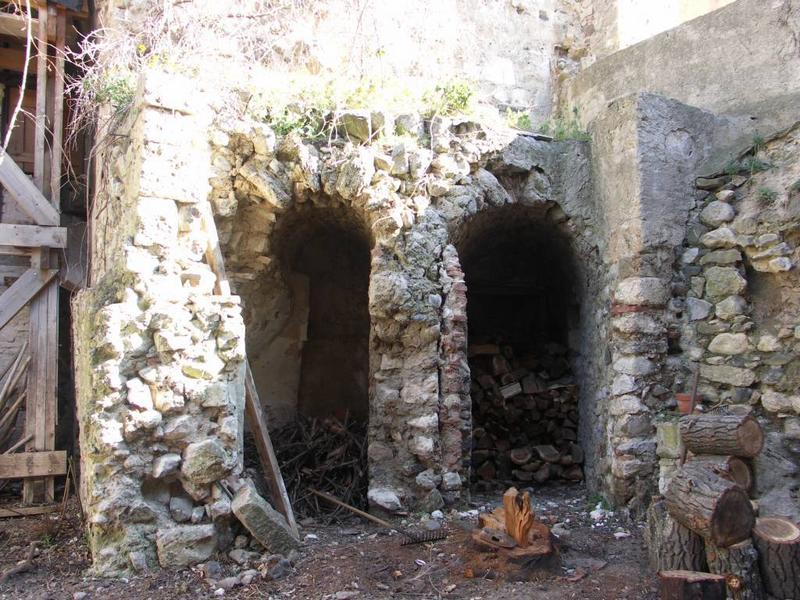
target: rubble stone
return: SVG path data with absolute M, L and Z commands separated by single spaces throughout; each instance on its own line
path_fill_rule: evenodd
M 236 493 L 231 503 L 233 513 L 246 529 L 266 548 L 272 552 L 287 554 L 300 546 L 300 542 L 294 536 L 289 529 L 283 516 L 272 508 L 256 491 L 252 484 L 247 482 Z
M 184 567 L 205 561 L 215 552 L 217 543 L 214 525 L 177 525 L 167 528 L 158 530 L 156 534 L 156 544 L 159 562 L 162 567 L 172 569 Z

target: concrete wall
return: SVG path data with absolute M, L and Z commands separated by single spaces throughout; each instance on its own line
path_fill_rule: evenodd
M 800 53 L 797 40 L 800 29 L 800 3 L 796 0 L 739 0 L 725 7 L 606 57 L 580 72 L 561 89 L 561 103 L 564 108 L 576 107 L 584 124 L 590 122 L 611 102 L 630 93 L 653 92 L 674 98 L 684 103 L 717 113 L 745 113 L 755 118 L 751 126 L 764 136 L 797 120 L 797 100 L 800 95 Z
M 589 48 L 591 59 L 600 59 L 630 46 L 729 4 L 735 0 L 660 0 L 656 2 L 649 0 L 595 0 L 591 2 L 578 3 L 588 5 L 582 19 L 584 26 L 585 42 Z

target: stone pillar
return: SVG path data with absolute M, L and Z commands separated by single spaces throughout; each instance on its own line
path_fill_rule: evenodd
M 73 304 L 77 391 L 82 466 L 81 491 L 96 575 L 112 576 L 157 565 L 176 568 L 206 559 L 225 543 L 232 511 L 227 490 L 241 488 L 243 412 L 244 328 L 238 296 L 214 295 L 215 275 L 205 261 L 206 239 L 197 205 L 208 201 L 210 165 L 208 145 L 204 138 L 211 113 L 190 81 L 150 72 L 143 80 L 133 106 L 105 150 L 92 219 L 93 268 L 90 286 L 78 294 Z
M 452 502 L 459 497 L 462 475 L 468 485 L 470 474 L 472 421 L 471 416 L 470 371 L 467 359 L 467 288 L 455 246 L 447 245 L 443 252 L 442 273 L 444 298 L 442 314 L 442 336 L 440 344 L 441 360 L 440 384 L 441 392 L 439 419 L 442 450 L 443 492 Z

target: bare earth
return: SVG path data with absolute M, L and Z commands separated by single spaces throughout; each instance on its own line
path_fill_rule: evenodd
M 657 598 L 654 577 L 647 567 L 640 524 L 613 515 L 593 521 L 584 487 L 576 485 L 551 485 L 532 494 L 537 517 L 551 524 L 563 523 L 567 533 L 558 541 L 563 565 L 560 573 L 544 575 L 536 581 L 510 582 L 495 573 L 483 573 L 473 567 L 476 552 L 466 539 L 477 522 L 474 509 L 490 505 L 489 497 L 475 497 L 460 515 L 456 512 L 447 513 L 443 526 L 448 532 L 448 539 L 426 544 L 400 546 L 400 537 L 355 518 L 333 525 L 310 524 L 302 528 L 302 536 L 309 536 L 289 575 L 273 582 L 258 577 L 248 586 L 238 586 L 221 593 L 219 586 L 204 579 L 199 569 L 151 572 L 128 579 L 104 580 L 83 576 L 90 562 L 77 503 L 71 500 L 63 518 L 59 513 L 47 516 L 7 519 L 0 522 L 0 568 L 4 573 L 24 557 L 31 543 L 37 541 L 39 549 L 30 570 L 10 576 L 0 587 L 0 599 L 145 599 L 158 600 L 192 598 L 332 599 L 429 598 L 496 600 L 508 598 L 561 600 L 572 599 L 603 600 L 607 599 L 644 600 Z M 218 557 L 226 576 L 235 575 L 252 566 L 240 567 L 225 556 Z M 408 527 L 423 529 L 418 516 L 408 516 Z M 492 506 L 499 505 L 499 494 L 491 497 Z

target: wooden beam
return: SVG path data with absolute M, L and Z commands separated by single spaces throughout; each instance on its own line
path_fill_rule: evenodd
M 53 130 L 53 136 L 50 179 L 51 200 L 57 211 L 60 209 L 60 196 L 63 153 L 64 99 L 65 71 L 65 47 L 66 25 L 66 12 L 64 7 L 58 7 L 56 21 L 55 71 L 53 101 L 54 105 Z
M 0 151 L 0 183 L 12 196 L 20 209 L 28 215 L 37 225 L 55 226 L 60 224 L 60 216 L 57 210 L 51 205 L 32 181 L 18 166 L 8 154 Z
M 46 117 L 48 44 L 47 39 L 48 13 L 46 9 L 39 9 L 39 17 L 36 38 L 37 61 L 36 97 L 35 120 L 34 161 L 34 183 L 39 190 L 44 192 L 45 148 L 45 142 L 47 126 Z
M 0 518 L 22 517 L 29 516 L 34 516 L 54 512 L 60 508 L 60 504 L 47 504 L 49 505 L 37 506 L 27 506 L 11 508 L 9 507 L 0 508 Z
M 24 266 L 4 265 L 0 265 L 0 277 L 7 278 L 18 278 L 24 274 L 28 270 L 28 267 Z
M 18 37 L 24 39 L 27 37 L 27 29 L 26 16 L 23 14 L 0 13 L 0 35 L 6 35 L 14 37 Z M 38 19 L 32 19 L 32 30 L 36 31 L 38 27 Z
M 0 296 L 0 330 L 4 327 L 26 304 L 36 297 L 39 293 L 53 278 L 56 274 L 57 270 L 41 270 L 29 269 Z
M 20 73 L 24 71 L 26 51 L 12 48 L 4 48 L 0 50 L 0 70 L 8 70 Z M 28 74 L 35 74 L 37 70 L 37 63 L 31 55 L 28 67 Z
M 201 224 L 207 238 L 207 245 L 205 255 L 207 261 L 211 269 L 216 274 L 215 293 L 221 295 L 230 295 L 231 291 L 229 282 L 225 271 L 224 260 L 219 243 L 218 234 L 209 202 L 203 202 L 197 205 L 201 215 Z
M 0 224 L 0 244 L 12 246 L 37 247 L 65 248 L 67 244 L 67 228 L 63 227 L 44 227 L 36 225 L 8 224 Z
M 12 454 L 0 454 L 0 479 L 11 479 L 62 475 L 66 474 L 66 451 L 31 452 Z
M 291 504 L 268 431 L 261 404 L 248 361 L 245 370 L 245 404 L 247 421 L 253 434 L 262 465 L 266 471 L 265 478 L 270 488 L 276 507 L 284 516 L 291 530 L 297 538 L 299 534 Z
M 26 435 L 34 434 L 33 440 L 26 447 L 26 451 L 43 451 L 54 450 L 56 415 L 57 385 L 57 345 L 58 295 L 59 287 L 56 281 L 51 281 L 43 292 L 36 297 L 31 304 L 29 338 L 31 349 L 31 362 L 28 370 L 26 405 Z M 43 480 L 26 479 L 23 483 L 23 503 L 28 504 L 40 501 L 51 502 L 54 498 L 54 481 L 52 477 L 48 477 Z
M 31 252 L 30 248 L 11 246 L 0 245 L 0 255 L 15 256 L 30 256 Z

